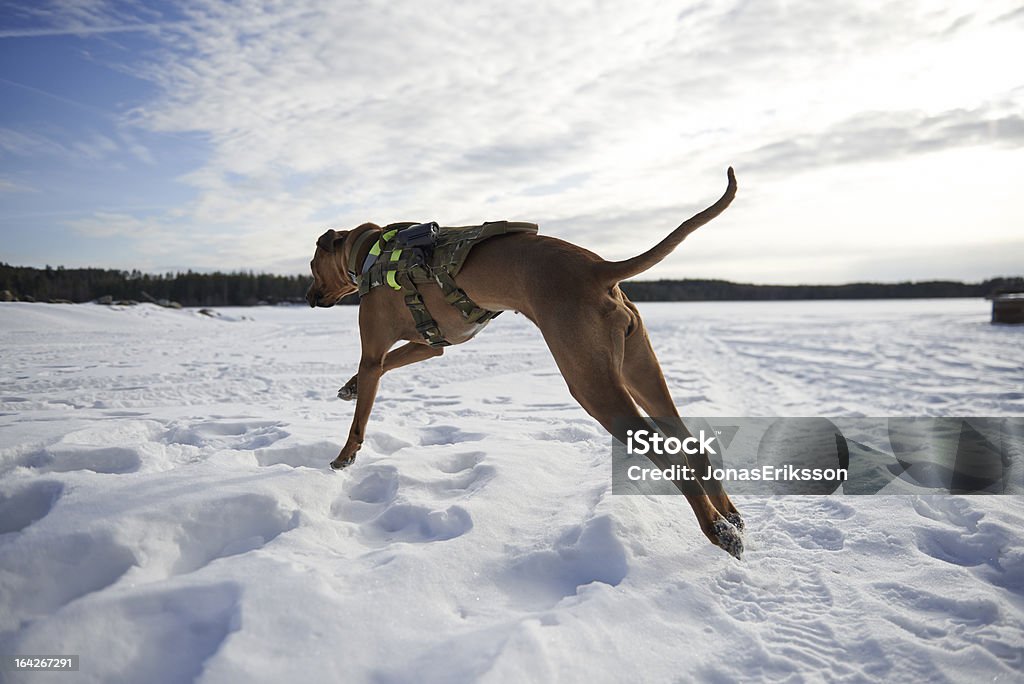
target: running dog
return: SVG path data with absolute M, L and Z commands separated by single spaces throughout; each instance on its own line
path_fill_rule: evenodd
M 456 278 L 458 287 L 479 307 L 492 311 L 516 310 L 531 320 L 540 330 L 571 393 L 581 406 L 617 439 L 625 443 L 621 419 L 643 419 L 640 408 L 652 417 L 679 417 L 637 308 L 619 288 L 619 282 L 648 270 L 666 258 L 691 233 L 723 212 L 734 199 L 737 187 L 733 168 L 728 168 L 728 188 L 717 202 L 685 221 L 653 248 L 630 259 L 610 262 L 585 249 L 559 239 L 533 233 L 512 233 L 491 237 L 474 246 Z M 402 293 L 388 287 L 376 287 L 363 296 L 358 314 L 361 354 L 357 373 L 339 392 L 340 397 L 357 401 L 347 441 L 331 465 L 336 470 L 352 463 L 363 439 L 382 373 L 443 354 L 443 348 L 428 345 L 419 332 Z M 330 230 L 320 237 L 310 265 L 314 279 L 305 297 L 312 307 L 330 307 L 358 290 L 358 276 L 348 269 L 350 263 L 362 264 L 382 228 L 367 222 L 351 230 Z M 743 519 L 719 483 L 675 482 L 690 504 L 704 534 L 714 543 L 739 559 L 742 552 Z M 471 339 L 481 326 L 467 321 L 460 311 L 448 303 L 439 287 L 421 287 L 422 300 L 449 344 L 458 344 Z M 707 471 L 707 456 L 688 455 L 688 463 L 699 472 Z M 650 457 L 660 469 L 671 465 L 663 456 Z M 407 343 L 391 350 L 402 339 Z M 355 244 L 360 254 L 351 254 Z M 683 427 L 680 436 L 690 436 Z M 368 231 L 375 235 L 360 239 Z

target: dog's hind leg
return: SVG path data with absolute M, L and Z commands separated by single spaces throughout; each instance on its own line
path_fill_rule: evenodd
M 443 354 L 443 348 L 436 348 L 417 342 L 409 342 L 387 353 L 383 359 L 382 373 L 431 358 L 434 358 Z M 352 377 L 338 392 L 338 398 L 350 401 L 357 399 L 358 385 L 358 374 Z
M 626 385 L 635 402 L 653 418 L 679 419 L 679 415 L 673 401 L 662 371 L 642 321 L 630 302 L 629 305 L 635 316 L 630 333 L 626 338 L 623 362 L 623 374 Z M 701 482 L 702 486 L 716 509 L 724 515 L 727 521 L 741 531 L 744 527 L 743 519 L 723 488 L 720 481 L 714 479 Z M 692 436 L 679 420 L 670 420 L 667 425 L 663 420 L 658 422 L 659 427 L 665 432 L 682 440 Z M 710 465 L 707 455 L 700 452 L 687 456 L 687 460 L 697 473 L 706 473 Z
M 617 307 L 614 311 L 594 314 L 589 320 L 566 320 L 554 313 L 550 320 L 539 326 L 571 393 L 586 411 L 620 442 L 626 443 L 625 424 L 644 420 L 627 389 L 622 373 L 622 369 L 629 318 L 623 309 Z M 674 483 L 686 497 L 704 534 L 710 541 L 739 559 L 744 546 L 735 528 L 717 510 L 698 482 L 691 480 L 678 480 Z M 648 456 L 661 470 L 673 466 L 667 455 L 654 454 Z

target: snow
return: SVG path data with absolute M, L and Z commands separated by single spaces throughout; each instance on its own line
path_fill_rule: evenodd
M 508 312 L 470 343 L 384 377 L 362 451 L 353 467 L 335 474 L 327 468 L 346 435 L 353 405 L 333 398 L 358 362 L 355 307 L 220 309 L 212 318 L 194 310 L 4 303 L 0 316 L 0 654 L 79 654 L 81 672 L 22 675 L 30 682 L 445 681 L 942 681 L 1019 681 L 1024 674 L 1024 503 L 1019 496 L 734 497 L 747 522 L 742 562 L 706 542 L 683 498 L 611 495 L 610 438 L 571 399 L 537 331 L 523 318 Z M 641 304 L 673 395 L 686 416 L 1024 415 L 1024 329 L 990 325 L 984 300 Z

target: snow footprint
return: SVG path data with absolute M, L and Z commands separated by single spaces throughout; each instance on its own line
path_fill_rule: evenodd
M 54 619 L 38 622 L 17 634 L 7 645 L 16 653 L 41 653 L 59 643 L 61 652 L 86 654 L 104 647 L 119 656 L 111 660 L 97 659 L 90 663 L 89 672 L 94 681 L 155 682 L 190 682 L 200 678 L 207 661 L 219 651 L 230 634 L 242 628 L 241 587 L 235 582 L 221 582 L 216 584 L 179 586 L 172 588 L 156 584 L 94 597 L 89 602 L 70 606 Z
M 996 563 L 1002 550 L 1010 540 L 1005 530 L 994 524 L 980 523 L 985 514 L 971 510 L 970 505 L 966 500 L 949 497 L 920 497 L 914 501 L 914 507 L 919 515 L 939 523 L 944 523 L 944 529 L 933 525 L 913 527 L 917 545 L 921 552 L 948 563 L 968 567 Z
M 294 444 L 273 448 L 255 450 L 254 455 L 259 465 L 264 467 L 282 464 L 294 467 L 307 467 L 319 469 L 326 469 L 331 459 L 337 454 L 338 448 L 337 444 L 325 441 L 313 442 L 315 443 Z
M 801 499 L 799 504 L 780 499 L 767 502 L 765 512 L 775 520 L 774 524 L 777 529 L 782 531 L 789 539 L 802 548 L 810 550 L 840 551 L 845 547 L 845 533 L 833 523 L 837 520 L 846 520 L 853 516 L 855 510 L 847 504 L 831 498 L 821 497 L 811 503 Z
M 138 471 L 142 463 L 142 459 L 137 448 L 113 446 L 98 447 L 83 445 L 59 443 L 28 455 L 22 464 L 28 467 L 37 469 L 43 472 L 57 472 L 90 471 L 103 474 L 124 474 Z
M 1014 541 L 1016 532 L 1001 524 L 983 521 L 984 513 L 972 509 L 968 498 L 945 496 L 921 496 L 914 500 L 914 509 L 920 516 L 934 522 L 912 528 L 918 550 L 931 557 L 954 565 L 979 569 L 994 584 L 1018 593 L 1024 592 L 1024 553 Z
M 299 511 L 283 511 L 272 496 L 257 494 L 245 494 L 226 500 L 206 501 L 184 513 L 185 519 L 174 537 L 178 550 L 177 558 L 171 566 L 170 573 L 176 575 L 190 573 L 203 567 L 218 559 L 245 553 L 262 547 L 280 535 L 299 526 Z
M 267 447 L 289 436 L 289 433 L 282 429 L 284 423 L 253 420 L 227 421 L 206 421 L 178 423 L 170 425 L 163 438 L 164 443 L 200 447 L 211 447 L 219 449 L 253 450 Z
M 944 650 L 959 651 L 969 644 L 977 645 L 1015 669 L 1024 665 L 1024 655 L 1019 646 L 1019 625 L 1005 619 L 1000 604 L 986 597 L 974 596 L 961 592 L 957 596 L 939 595 L 906 584 L 878 583 L 872 586 L 886 605 L 882 616 L 919 639 L 939 643 Z
M 385 432 L 376 432 L 367 437 L 373 452 L 384 455 L 391 455 L 405 448 L 413 446 L 411 443 Z
M 939 522 L 949 523 L 965 529 L 972 532 L 977 530 L 978 522 L 984 517 L 984 513 L 971 510 L 970 505 L 965 499 L 948 496 L 918 496 L 913 501 L 913 506 L 916 512 L 923 517 Z
M 403 503 L 391 505 L 382 513 L 363 527 L 363 537 L 372 542 L 384 545 L 396 542 L 421 543 L 450 540 L 460 536 L 472 529 L 473 525 L 471 516 L 463 507 L 453 505 L 444 510 L 434 510 L 421 506 Z
M 59 482 L 50 480 L 40 480 L 31 483 L 12 492 L 0 493 L 0 534 L 19 532 L 48 514 L 63 492 L 63 484 Z
M 107 533 L 76 533 L 39 536 L 32 534 L 37 528 L 30 528 L 22 534 L 15 535 L 11 543 L 0 546 L 0 565 L 4 570 L 4 580 L 0 585 L 0 604 L 5 608 L 0 614 L 0 632 L 14 629 L 37 616 L 50 614 L 81 597 L 103 590 L 116 582 L 137 563 L 134 553 Z
M 236 582 L 221 582 L 216 584 L 168 589 L 161 587 L 148 588 L 142 592 L 120 600 L 109 609 L 98 611 L 105 617 L 101 629 L 115 637 L 112 642 L 139 644 L 139 649 L 126 669 L 118 673 L 126 681 L 142 682 L 171 681 L 192 681 L 201 678 L 206 662 L 220 650 L 227 639 L 242 626 L 241 588 Z M 77 651 L 88 652 L 88 646 L 83 646 Z
M 438 425 L 423 429 L 420 442 L 421 446 L 449 445 L 457 443 L 483 440 L 486 436 L 484 433 L 468 433 L 455 426 L 447 425 Z
M 767 652 L 785 657 L 786 661 L 798 662 L 840 676 L 863 679 L 865 674 L 880 676 L 891 667 L 883 660 L 872 659 L 861 673 L 856 668 L 857 659 L 846 651 L 846 644 L 857 644 L 858 649 L 877 650 L 877 644 L 870 639 L 839 638 L 832 625 L 849 623 L 853 617 L 836 615 L 848 612 L 837 608 L 832 593 L 816 568 L 793 564 L 784 581 L 772 575 L 760 575 L 744 567 L 729 567 L 716 577 L 714 594 L 724 611 L 734 619 L 755 624 L 752 628 L 763 642 Z M 759 658 L 758 653 L 737 654 L 741 660 Z M 750 664 L 749 671 L 756 671 L 759 665 Z
M 390 466 L 382 466 L 371 472 L 358 481 L 345 488 L 350 499 L 369 504 L 384 504 L 393 501 L 398 489 L 398 475 L 397 468 Z
M 393 502 L 397 495 L 399 484 L 398 470 L 393 466 L 371 466 L 358 474 L 358 478 L 346 482 L 343 488 L 344 494 L 332 503 L 331 514 L 334 519 L 352 522 L 364 522 L 378 515 L 383 507 Z
M 452 474 L 462 473 L 475 467 L 482 461 L 485 455 L 484 452 L 476 451 L 466 452 L 452 454 L 442 463 L 438 465 L 438 469 L 445 473 Z
M 562 533 L 551 547 L 531 550 L 509 562 L 509 569 L 505 571 L 506 589 L 518 605 L 538 610 L 552 608 L 564 598 L 577 595 L 581 588 L 596 582 L 616 587 L 628 574 L 628 565 L 624 547 L 616 534 L 613 520 L 607 514 L 588 519 L 581 524 L 571 526 Z
M 474 451 L 453 454 L 437 466 L 440 471 L 452 476 L 430 486 L 435 493 L 441 494 L 450 493 L 469 494 L 481 487 L 494 477 L 497 470 L 492 466 L 482 463 L 485 456 L 484 452 Z
M 553 441 L 561 443 L 573 443 L 599 441 L 605 441 L 607 436 L 588 424 L 589 425 L 571 425 L 552 428 L 531 434 L 531 437 L 536 440 Z

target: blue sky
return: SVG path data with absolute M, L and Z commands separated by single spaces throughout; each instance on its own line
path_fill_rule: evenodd
M 505 218 L 539 222 L 543 232 L 581 244 L 608 258 L 625 258 L 645 249 L 723 190 L 727 165 L 736 167 L 741 192 L 731 208 L 645 277 L 697 277 L 773 283 L 949 278 L 971 280 L 1024 273 L 1024 208 L 1019 187 L 1024 174 L 1024 6 L 1019 2 L 660 2 L 319 2 L 184 2 L 74 0 L 0 5 L 0 260 L 19 265 L 94 266 L 142 270 L 216 269 L 304 273 L 318 233 L 370 221 L 436 220 L 449 226 Z

